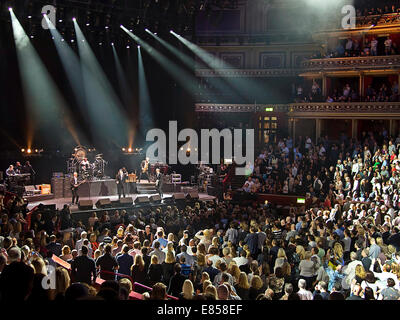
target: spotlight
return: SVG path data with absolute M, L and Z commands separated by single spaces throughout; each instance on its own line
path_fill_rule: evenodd
M 64 21 L 61 19 L 59 19 L 60 24 L 62 22 Z
M 74 16 L 72 19 L 75 23 L 76 19 Z
M 128 148 L 128 152 L 132 152 L 132 148 Z
M 173 30 L 170 30 L 170 33 L 173 33 Z
M 28 19 L 31 19 L 32 17 L 33 16 L 28 16 Z M 45 15 L 45 14 L 46 13 L 42 14 Z
M 146 28 L 145 30 L 146 32 L 150 32 L 149 29 Z
M 74 39 L 71 39 L 71 43 L 75 42 L 74 41 Z
M 25 150 L 24 147 L 23 149 L 22 147 L 21 152 L 23 152 L 24 154 Z
M 38 153 L 38 149 L 35 149 L 35 152 Z
M 99 45 L 100 47 L 102 44 L 102 42 L 100 42 Z
M 29 148 L 27 150 L 28 155 L 29 154 L 33 151 Z
M 124 148 L 122 148 L 122 151 L 125 152 L 127 150 Z
M 87 22 L 86 26 L 90 26 L 89 22 L 88 24 Z
M 128 45 L 125 47 L 128 49 L 131 47 Z
M 12 7 L 9 7 L 8 9 L 10 12 L 13 11 Z
M 112 41 L 111 46 L 114 46 L 114 43 Z
M 137 45 L 137 48 L 140 49 L 142 47 L 139 45 Z

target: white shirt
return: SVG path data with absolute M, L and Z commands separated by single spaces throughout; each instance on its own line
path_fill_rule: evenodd
M 307 290 L 303 289 L 299 289 L 299 291 L 297 293 L 299 296 L 301 300 L 313 300 L 313 296 L 311 292 Z

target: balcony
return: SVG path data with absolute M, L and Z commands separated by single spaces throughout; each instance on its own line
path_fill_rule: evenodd
M 337 118 L 347 118 L 351 117 L 362 118 L 372 118 L 376 117 L 383 118 L 400 118 L 400 102 L 354 102 L 350 103 L 297 103 L 289 104 L 289 116 L 296 118 L 311 118 L 315 117 L 319 118 L 323 117 L 330 118 L 334 117 Z
M 314 59 L 310 59 L 303 62 L 302 65 L 304 71 L 311 71 L 315 72 L 322 71 L 339 71 L 370 70 L 385 70 L 398 71 L 396 70 L 392 70 L 400 67 L 400 55 L 393 55 L 389 56 L 380 56 L 360 57 L 338 58 Z

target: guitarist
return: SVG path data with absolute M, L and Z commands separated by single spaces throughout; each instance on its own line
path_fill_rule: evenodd
M 76 204 L 78 204 L 79 198 L 78 190 L 80 185 L 84 182 L 78 182 L 78 176 L 77 172 L 74 172 L 73 176 L 70 181 L 70 185 L 72 193 L 72 204 L 74 204 L 76 199 Z
M 150 183 L 149 172 L 148 174 L 149 166 L 149 158 L 147 157 L 142 161 L 141 166 L 141 171 L 139 179 L 139 184 L 141 180 L 143 175 L 145 175 L 146 176 L 149 183 Z

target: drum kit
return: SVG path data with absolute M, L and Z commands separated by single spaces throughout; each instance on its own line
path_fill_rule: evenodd
M 102 154 L 97 154 L 94 159 L 92 163 L 88 161 L 87 156 L 87 152 L 85 148 L 81 146 L 75 148 L 71 158 L 67 162 L 67 169 L 68 173 L 72 174 L 76 171 L 80 177 L 87 180 L 100 179 L 104 178 L 105 174 L 105 168 L 108 162 L 104 160 Z

